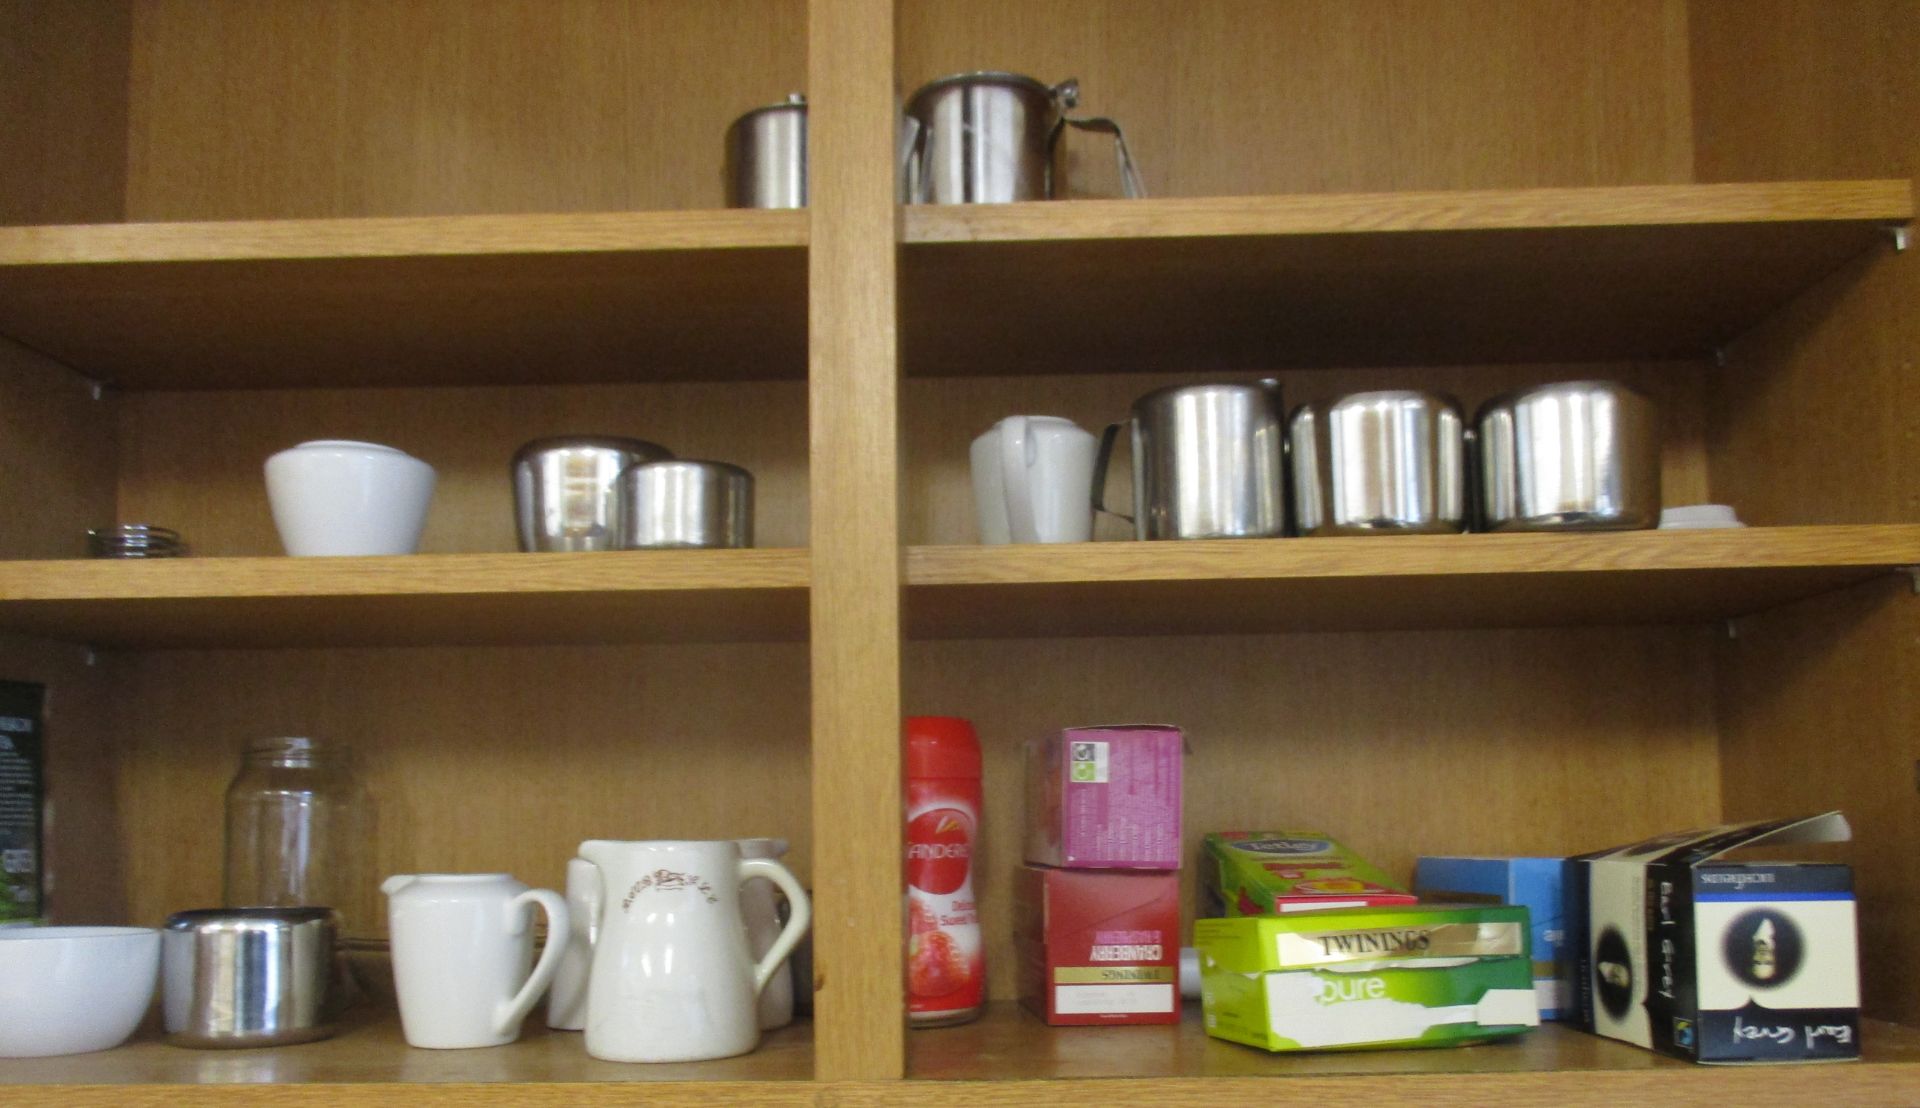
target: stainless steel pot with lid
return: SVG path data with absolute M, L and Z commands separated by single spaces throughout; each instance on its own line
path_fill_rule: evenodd
M 795 91 L 782 102 L 753 109 L 736 119 L 727 130 L 725 179 L 728 207 L 740 208 L 789 209 L 807 206 L 807 107 L 804 95 Z
M 1652 401 L 1627 385 L 1610 381 L 1574 381 L 1553 384 L 1495 398 L 1482 406 L 1475 420 L 1480 525 L 1490 531 L 1616 530 L 1655 528 L 1661 513 L 1660 416 Z

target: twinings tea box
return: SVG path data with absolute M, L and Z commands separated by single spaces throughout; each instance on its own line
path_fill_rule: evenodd
M 1197 920 L 1194 933 L 1201 960 L 1203 1022 L 1208 1035 L 1273 1051 L 1459 1045 L 1523 1032 L 1539 1023 L 1528 950 L 1528 917 L 1525 908 L 1510 906 L 1435 907 L 1404 905 L 1326 910 L 1267 917 Z
M 1175 870 L 1181 866 L 1181 799 L 1183 736 L 1179 728 L 1167 725 L 1119 725 L 1075 728 L 1026 744 L 1026 818 L 1025 861 L 1067 868 Z
M 1320 831 L 1231 831 L 1207 833 L 1203 839 L 1196 887 L 1198 898 L 1196 918 L 1255 916 L 1340 907 L 1356 907 L 1415 903 L 1415 897 Z
M 1019 995 L 1023 1004 L 1051 1025 L 1130 1024 L 1170 1024 L 1178 1021 L 1179 910 L 1178 873 L 1070 870 L 1022 865 L 1015 884 L 1015 945 L 1019 968 Z
M 42 711 L 45 690 L 41 685 L 0 681 L 0 926 L 37 920 L 45 914 L 42 830 L 44 753 L 42 749 Z
M 1847 841 L 1851 828 L 1837 811 L 1819 816 L 1744 824 L 1670 835 L 1570 860 L 1567 910 L 1578 954 L 1579 1020 L 1589 1031 L 1706 1064 L 1845 1060 L 1859 1057 L 1859 990 L 1854 899 L 1850 868 L 1844 865 L 1728 861 L 1724 855 L 1741 847 Z
M 1560 858 L 1421 857 L 1415 867 L 1414 892 L 1423 902 L 1450 904 L 1516 904 L 1529 909 L 1534 982 L 1543 1020 L 1571 1016 L 1574 962 L 1566 934 L 1563 901 L 1563 873 L 1568 863 Z

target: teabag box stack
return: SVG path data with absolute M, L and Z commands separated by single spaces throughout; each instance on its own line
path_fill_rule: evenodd
M 1850 1060 L 1859 1056 L 1857 940 L 1850 866 L 1833 864 L 1725 861 L 1723 855 L 1745 847 L 1847 841 L 1851 830 L 1839 812 L 1679 833 L 1572 859 L 1567 875 L 1569 932 L 1578 938 L 1578 1019 L 1590 1031 L 1687 1059 L 1710 1063 Z
M 1019 993 L 1022 1003 L 1052 1025 L 1172 1023 L 1178 1020 L 1179 909 L 1178 905 L 1183 737 L 1180 729 L 1163 724 L 1072 728 L 1028 744 L 1025 862 L 1015 882 L 1014 911 Z

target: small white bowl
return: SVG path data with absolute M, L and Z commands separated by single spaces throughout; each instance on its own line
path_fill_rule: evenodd
M 149 1009 L 156 987 L 160 952 L 159 932 L 149 928 L 56 926 L 0 929 L 0 1057 L 35 1057 L 105 1050 L 121 1044 L 132 1034 Z
M 291 556 L 353 556 L 410 554 L 417 550 L 437 477 L 432 466 L 397 449 L 377 444 L 340 440 L 308 441 L 271 456 L 264 465 L 271 511 L 285 550 Z

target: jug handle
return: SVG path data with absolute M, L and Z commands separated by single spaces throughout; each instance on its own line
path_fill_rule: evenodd
M 1097 512 L 1105 512 L 1133 523 L 1135 517 L 1108 508 L 1105 503 L 1105 485 L 1112 452 L 1120 429 L 1131 424 L 1130 420 L 1108 425 L 1103 433 L 1096 456 L 1091 485 L 1092 508 Z
M 1067 113 L 1078 104 L 1078 83 L 1076 78 L 1069 78 L 1052 87 L 1052 93 L 1056 108 L 1056 120 L 1049 132 L 1046 146 L 1045 197 L 1054 199 L 1053 167 L 1055 151 L 1063 129 L 1068 126 L 1084 131 L 1108 134 L 1114 139 L 1116 160 L 1124 199 L 1142 199 L 1147 197 L 1147 190 L 1120 125 L 1110 117 L 1074 117 Z
M 902 203 L 919 204 L 926 202 L 926 173 L 924 162 L 928 155 L 925 139 L 925 128 L 917 117 L 902 112 L 901 119 L 903 137 L 898 143 L 898 198 Z
M 530 903 L 538 904 L 547 916 L 548 935 L 538 960 L 527 980 L 513 998 L 495 1007 L 493 1028 L 497 1034 L 506 1034 L 518 1025 L 551 984 L 569 940 L 571 921 L 564 897 L 548 889 L 529 889 L 506 903 L 503 924 L 509 935 L 517 934 L 528 925 L 523 918 L 523 909 Z
M 753 877 L 762 877 L 771 881 L 782 891 L 789 904 L 789 919 L 767 953 L 754 967 L 754 990 L 756 1000 L 781 964 L 787 959 L 809 926 L 811 919 L 811 904 L 806 892 L 787 868 L 773 859 L 740 859 L 737 870 L 738 880 L 743 883 Z M 810 990 L 812 986 L 809 981 L 805 986 Z
M 999 428 L 1003 487 L 1006 500 L 1010 534 L 1014 543 L 1039 543 L 1037 519 L 1033 503 L 1028 458 L 1030 439 L 1028 420 L 1022 416 L 1014 416 L 1002 421 Z

